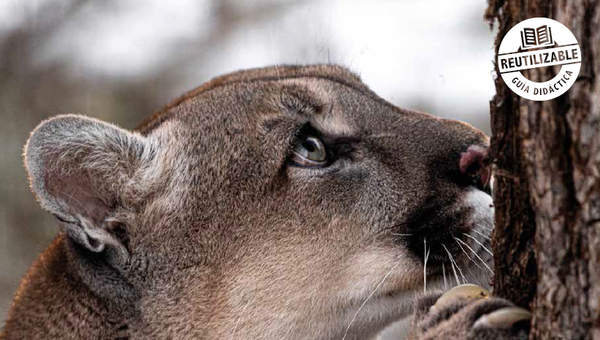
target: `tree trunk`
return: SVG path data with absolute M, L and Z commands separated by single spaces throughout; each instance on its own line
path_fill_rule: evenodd
M 600 339 L 600 1 L 552 0 L 490 0 L 485 18 L 500 25 L 495 45 L 497 50 L 502 39 L 511 27 L 523 20 L 534 17 L 547 17 L 559 21 L 570 29 L 576 37 L 581 48 L 582 60 L 579 77 L 571 89 L 556 99 L 540 102 L 524 99 L 511 92 L 499 76 L 495 79 L 496 94 L 490 104 L 492 127 L 492 159 L 495 165 L 494 199 L 496 212 L 496 227 L 492 243 L 495 254 L 495 293 L 532 310 L 533 316 L 530 339 Z M 527 70 L 525 76 L 531 80 L 544 81 L 557 74 L 560 66 Z

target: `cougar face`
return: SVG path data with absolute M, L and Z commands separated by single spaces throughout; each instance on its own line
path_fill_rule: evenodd
M 65 232 L 50 251 L 61 253 L 74 277 L 108 316 L 113 316 L 113 329 L 133 338 L 282 339 L 359 339 L 374 335 L 391 322 L 410 314 L 412 299 L 426 289 L 465 282 L 486 284 L 489 276 L 488 236 L 492 225 L 491 199 L 458 164 L 471 145 L 487 147 L 487 136 L 466 124 L 397 108 L 376 96 L 356 76 L 337 66 L 287 66 L 244 71 L 216 79 L 182 97 L 143 124 L 136 132 L 127 132 L 109 124 L 72 114 L 45 121 L 34 131 L 26 149 L 26 160 L 34 191 L 42 205 L 62 220 Z M 19 316 L 26 312 L 30 287 L 37 279 L 35 268 L 21 288 L 5 330 L 7 335 L 19 328 Z

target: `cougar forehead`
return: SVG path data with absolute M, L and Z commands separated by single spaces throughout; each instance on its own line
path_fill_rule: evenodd
M 142 133 L 146 133 L 159 125 L 173 114 L 173 109 L 179 105 L 197 96 L 214 89 L 227 85 L 238 83 L 250 83 L 260 81 L 272 81 L 288 79 L 309 78 L 314 78 L 327 79 L 351 86 L 362 91 L 371 91 L 361 82 L 359 77 L 346 69 L 336 65 L 311 65 L 307 66 L 285 65 L 239 71 L 215 78 L 175 99 L 161 110 L 150 116 L 139 125 L 137 129 Z
M 284 66 L 239 72 L 216 79 L 174 101 L 139 127 L 138 131 L 160 145 L 157 189 L 135 217 L 131 240 L 133 263 L 143 263 L 133 275 L 144 279 L 143 324 L 155 334 L 177 335 L 173 323 L 192 325 L 185 329 L 196 336 L 258 338 L 362 337 L 370 335 L 408 312 L 411 297 L 423 289 L 423 255 L 430 250 L 430 285 L 441 284 L 442 273 L 461 265 L 470 280 L 486 280 L 486 271 L 471 267 L 453 237 L 467 244 L 484 262 L 488 260 L 480 250 L 486 240 L 482 237 L 479 244 L 466 237 L 474 230 L 485 236 L 492 220 L 486 194 L 461 177 L 457 159 L 471 145 L 486 145 L 487 137 L 467 124 L 436 118 L 427 114 L 399 109 L 375 95 L 353 74 L 338 66 Z M 319 135 L 333 158 L 325 168 L 295 167 L 290 161 L 292 150 L 306 129 Z M 174 321 L 172 314 L 185 314 Z

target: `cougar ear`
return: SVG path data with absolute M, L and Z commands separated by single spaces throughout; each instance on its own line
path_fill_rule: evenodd
M 101 121 L 77 115 L 61 115 L 41 123 L 32 133 L 25 147 L 24 156 L 32 190 L 43 208 L 49 211 L 65 224 L 67 233 L 72 239 L 92 252 L 101 252 L 107 247 L 113 247 L 126 256 L 126 248 L 121 241 L 110 229 L 112 212 L 120 205 L 123 191 L 132 186 L 137 172 L 154 158 L 155 153 L 146 138 Z

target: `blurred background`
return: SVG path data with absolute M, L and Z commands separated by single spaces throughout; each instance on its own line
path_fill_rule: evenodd
M 493 95 L 493 39 L 495 35 L 482 18 L 487 3 L 483 0 L 431 1 L 283 1 L 183 0 L 173 1 L 151 0 L 0 0 L 0 328 L 21 277 L 58 231 L 54 218 L 40 209 L 29 190 L 21 156 L 22 148 L 30 131 L 42 120 L 58 113 L 81 113 L 115 123 L 129 129 L 173 98 L 215 76 L 239 69 L 283 63 L 339 63 L 355 71 L 380 96 L 399 106 L 466 121 L 489 133 L 489 101 Z

